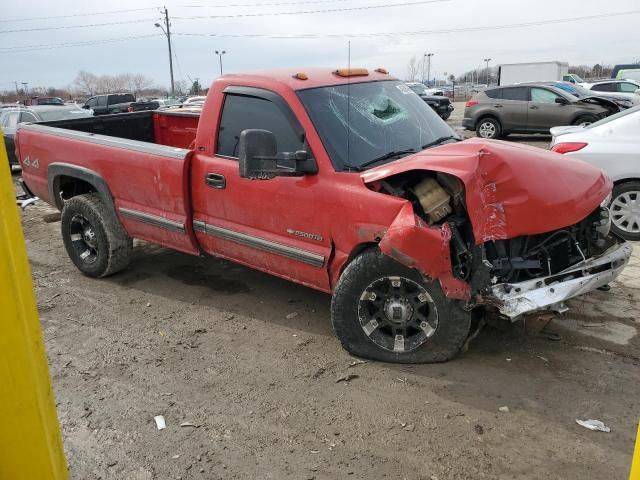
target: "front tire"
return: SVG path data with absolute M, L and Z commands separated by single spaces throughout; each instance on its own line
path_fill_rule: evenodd
M 97 192 L 76 196 L 64 202 L 61 219 L 61 228 L 64 245 L 69 257 L 79 270 L 84 274 L 91 277 L 105 277 L 113 274 L 125 268 L 129 263 L 133 247 L 132 240 L 126 233 L 112 210 L 106 206 Z
M 496 139 L 500 137 L 501 131 L 501 126 L 499 122 L 495 119 L 490 117 L 486 117 L 479 121 L 476 127 L 476 133 L 478 137 L 488 139 Z
M 640 181 L 631 181 L 616 185 L 613 190 L 612 195 L 612 200 L 610 206 L 610 210 L 613 231 L 626 240 L 630 240 L 635 241 L 640 240 Z
M 340 278 L 332 299 L 331 314 L 333 329 L 345 349 L 353 355 L 380 361 L 398 363 L 431 363 L 447 361 L 457 354 L 469 334 L 472 316 L 463 310 L 460 303 L 446 298 L 437 281 L 425 281 L 417 271 L 406 267 L 375 249 L 369 249 L 358 256 L 346 267 Z
M 587 126 L 593 123 L 598 120 L 595 117 L 587 115 L 583 115 L 575 119 L 572 125 L 579 126 Z

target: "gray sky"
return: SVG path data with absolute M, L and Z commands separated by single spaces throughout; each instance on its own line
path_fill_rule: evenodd
M 505 0 L 447 0 L 434 3 L 376 9 L 296 15 L 188 20 L 176 18 L 184 16 L 226 15 L 319 10 L 412 2 L 417 0 L 228 0 L 226 4 L 288 3 L 279 6 L 223 7 L 220 0 L 170 0 L 166 5 L 172 19 L 173 40 L 178 62 L 173 64 L 176 80 L 198 78 L 207 87 L 219 72 L 215 49 L 226 49 L 223 68 L 226 73 L 281 67 L 324 66 L 332 68 L 347 66 L 347 38 L 284 39 L 183 36 L 177 33 L 293 35 L 398 32 L 395 36 L 351 38 L 352 66 L 369 68 L 384 67 L 396 76 L 405 77 L 409 58 L 414 55 L 419 57 L 426 51 L 433 52 L 432 74 L 442 79 L 444 72 L 459 74 L 479 66 L 486 57 L 492 58 L 491 64 L 559 60 L 575 64 L 626 63 L 639 59 L 638 36 L 639 14 L 528 27 L 407 36 L 404 32 L 472 28 L 550 20 L 640 10 L 639 0 L 619 0 L 612 2 L 597 0 L 539 0 L 535 1 Z M 0 20 L 0 90 L 13 89 L 13 81 L 29 82 L 29 86 L 65 86 L 71 84 L 79 69 L 99 74 L 144 73 L 166 88 L 169 84 L 167 44 L 163 36 L 128 40 L 105 44 L 7 53 L 3 48 L 19 46 L 91 41 L 160 33 L 153 24 L 160 19 L 159 8 L 136 12 L 29 21 L 6 21 L 22 18 L 102 12 L 113 10 L 163 6 L 151 0 L 126 1 L 29 0 L 6 2 Z M 129 24 L 26 32 L 1 33 L 10 30 L 119 22 L 138 19 L 147 21 Z M 207 8 L 194 8 L 187 5 L 203 5 Z

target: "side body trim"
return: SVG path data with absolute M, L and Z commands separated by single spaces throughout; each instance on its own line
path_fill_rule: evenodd
M 202 221 L 197 220 L 193 222 L 193 231 L 204 233 L 208 235 L 231 241 L 267 252 L 272 253 L 296 260 L 313 266 L 319 268 L 323 266 L 325 261 L 325 257 L 315 253 L 274 242 L 258 237 L 253 236 L 220 227 L 207 224 Z
M 66 129 L 30 123 L 19 124 L 18 131 L 21 130 L 33 131 L 51 135 L 61 137 L 117 148 L 129 150 L 177 159 L 185 159 L 191 150 L 127 139 Z
M 178 223 L 159 216 L 126 208 L 121 207 L 117 208 L 124 217 L 173 231 L 181 233 L 185 233 L 185 228 L 184 224 Z

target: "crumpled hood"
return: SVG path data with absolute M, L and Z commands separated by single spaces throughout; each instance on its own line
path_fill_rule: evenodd
M 489 241 L 547 232 L 577 223 L 598 207 L 612 189 L 612 180 L 599 169 L 579 160 L 535 147 L 476 138 L 436 147 L 363 172 L 360 176 L 366 184 L 373 183 L 403 172 L 423 170 L 442 172 L 458 177 L 465 184 L 465 199 L 477 244 Z

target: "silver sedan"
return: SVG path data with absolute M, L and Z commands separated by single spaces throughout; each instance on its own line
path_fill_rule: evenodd
M 552 139 L 552 150 L 587 162 L 600 168 L 610 176 L 614 183 L 610 206 L 612 227 L 619 235 L 628 240 L 640 240 L 640 105 L 611 116 L 587 126 L 555 127 L 551 129 Z

